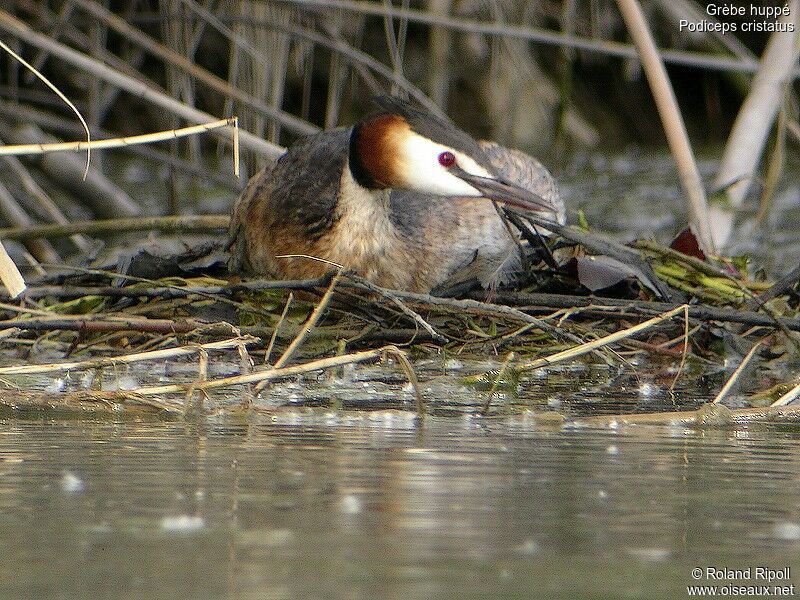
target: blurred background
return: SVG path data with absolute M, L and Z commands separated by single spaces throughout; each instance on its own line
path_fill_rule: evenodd
M 370 96 L 391 91 L 446 114 L 475 137 L 490 138 L 536 155 L 559 177 L 571 209 L 583 208 L 607 229 L 649 234 L 666 226 L 670 235 L 680 228 L 682 206 L 673 202 L 679 194 L 656 108 L 616 3 L 604 0 L 229 0 L 200 2 L 196 0 L 7 0 L 0 12 L 0 39 L 50 79 L 82 111 L 94 138 L 148 133 L 201 122 L 200 111 L 212 119 L 238 115 L 241 128 L 280 147 L 315 129 L 349 125 L 368 109 Z M 238 180 L 231 174 L 230 134 L 207 134 L 164 143 L 94 153 L 90 179 L 80 181 L 86 154 L 26 158 L 0 170 L 0 218 L 9 226 L 51 221 L 148 214 L 227 213 L 246 176 Z M 704 177 L 710 178 L 770 33 L 690 32 L 682 21 L 702 30 L 719 26 L 704 4 L 693 0 L 647 0 L 641 3 L 669 71 Z M 83 128 L 67 105 L 10 54 L 0 55 L 0 144 L 83 139 Z M 770 147 L 781 141 L 780 164 L 797 171 L 796 100 L 791 89 Z M 278 149 L 243 142 L 245 175 L 273 159 Z M 641 214 L 642 196 L 659 201 L 659 214 Z M 37 261 L 54 257 L 33 246 L 27 246 Z M 619 209 L 633 188 L 632 211 Z M 721 18 L 723 23 L 741 24 L 742 18 Z M 614 173 L 637 177 L 622 182 Z

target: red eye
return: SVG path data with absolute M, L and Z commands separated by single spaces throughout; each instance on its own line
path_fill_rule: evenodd
M 446 151 L 439 154 L 438 159 L 439 162 L 443 167 L 448 168 L 452 167 L 456 163 L 456 157 L 452 152 Z

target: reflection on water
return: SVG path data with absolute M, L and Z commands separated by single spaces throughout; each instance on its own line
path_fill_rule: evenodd
M 394 412 L 289 411 L 249 424 L 226 420 L 218 423 L 0 420 L 0 596 L 29 597 L 333 598 L 516 597 L 545 598 L 684 598 L 692 566 L 797 568 L 800 574 L 800 432 L 793 428 L 688 431 L 640 428 L 619 431 L 541 430 L 523 415 L 497 419 L 428 417 L 421 427 L 413 418 Z

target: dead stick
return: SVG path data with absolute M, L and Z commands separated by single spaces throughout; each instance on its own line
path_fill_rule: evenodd
M 209 325 L 190 321 L 152 320 L 99 320 L 80 318 L 82 319 L 44 319 L 16 319 L 4 321 L 0 321 L 0 329 L 17 328 L 38 331 L 54 331 L 63 330 L 67 331 L 108 332 L 135 331 L 145 333 L 187 333 Z
M 274 368 L 281 368 L 289 362 L 308 335 L 311 330 L 315 327 L 332 297 L 335 288 L 340 279 L 341 272 L 337 272 L 331 281 L 325 293 L 304 324 L 301 330 L 292 341 L 284 352 L 275 363 Z M 262 381 L 256 386 L 255 391 L 257 393 L 261 392 L 267 385 L 267 381 Z
M 68 236 L 76 234 L 103 234 L 138 231 L 157 230 L 168 232 L 192 231 L 199 232 L 210 232 L 224 230 L 229 226 L 229 217 L 225 215 L 189 215 L 182 216 L 151 217 L 93 220 L 62 224 L 55 224 L 8 228 L 0 229 L 0 239 L 19 240 Z
M 5 367 L 0 367 L 0 375 L 21 374 L 33 374 L 82 369 L 86 369 L 124 364 L 182 356 L 200 352 L 236 347 L 244 343 L 254 343 L 258 339 L 248 336 L 201 344 L 194 344 L 178 347 L 137 353 L 111 357 L 104 357 L 82 361 L 33 365 L 24 365 Z
M 685 310 L 687 305 L 681 305 L 658 316 L 631 327 L 560 352 L 515 366 L 516 371 L 532 369 L 553 364 L 577 357 L 610 344 L 632 336 L 640 332 L 666 321 Z

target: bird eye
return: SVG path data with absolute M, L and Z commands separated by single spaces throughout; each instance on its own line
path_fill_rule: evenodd
M 443 167 L 448 168 L 452 167 L 456 163 L 456 157 L 452 152 L 446 151 L 439 154 L 438 159 L 439 162 Z

